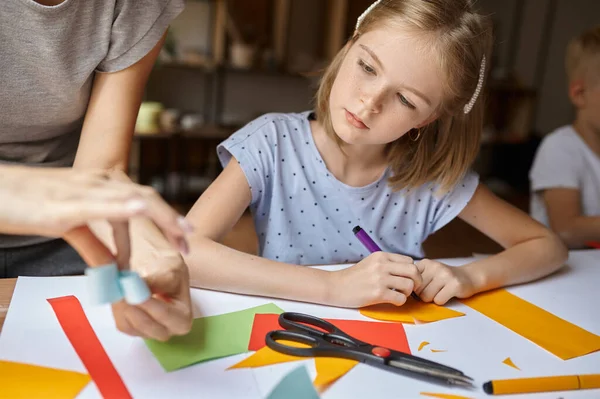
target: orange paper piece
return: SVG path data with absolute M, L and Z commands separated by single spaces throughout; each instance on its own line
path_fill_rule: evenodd
M 0 361 L 0 398 L 23 399 L 34 399 L 38 398 L 48 399 L 61 398 L 59 399 L 75 398 L 91 379 L 89 375 L 77 372 L 8 361 Z
M 317 357 L 319 358 L 315 358 L 315 363 L 317 374 L 313 384 L 317 387 L 323 388 L 334 382 L 351 370 L 359 362 L 354 360 L 337 358 Z
M 435 398 L 444 399 L 473 399 L 469 397 L 468 397 L 450 394 L 436 393 L 424 392 L 420 392 L 421 395 Z
M 463 316 L 465 314 L 433 303 L 427 303 L 419 301 L 409 297 L 404 305 L 400 306 L 396 306 L 391 304 L 380 304 L 367 307 L 360 309 L 360 313 L 368 317 L 378 320 L 406 323 L 424 323 L 433 322 L 456 317 Z
M 308 359 L 305 357 L 292 356 L 275 351 L 266 346 L 250 356 L 234 365 L 229 367 L 228 369 L 260 367 L 275 364 Z M 308 345 L 292 341 L 278 340 L 279 343 L 295 347 L 308 347 Z
M 115 262 L 115 258 L 111 252 L 91 231 L 87 225 L 80 226 L 66 232 L 63 237 L 80 255 L 88 266 L 93 267 L 101 266 Z
M 503 363 L 518 370 L 520 370 L 520 368 L 515 365 L 510 357 L 508 357 L 501 363 Z
M 420 351 L 426 346 L 430 344 L 429 342 L 425 341 L 421 342 L 421 343 L 418 348 L 418 351 Z
M 446 350 L 431 349 L 429 350 L 433 353 L 446 352 L 448 351 Z
M 411 353 L 404 329 L 401 324 L 393 323 L 382 323 L 370 321 L 335 319 L 325 319 L 349 335 L 361 341 L 406 353 Z M 256 314 L 254 320 L 248 350 L 257 351 L 265 346 L 265 337 L 268 332 L 282 329 L 278 322 L 279 315 L 275 314 Z
M 600 350 L 600 337 L 545 310 L 502 289 L 479 294 L 469 299 L 460 299 L 461 302 L 536 344 L 564 360 L 582 356 Z
M 315 362 L 317 371 L 317 375 L 314 383 L 316 386 L 323 387 L 334 382 L 345 374 L 357 364 L 357 361 L 339 358 L 316 357 Z M 266 346 L 247 358 L 228 368 L 231 369 L 261 367 L 276 364 L 309 359 L 306 357 L 300 357 L 288 355 L 275 351 Z M 300 343 L 289 341 L 279 340 L 280 343 L 296 347 L 308 347 L 307 345 Z

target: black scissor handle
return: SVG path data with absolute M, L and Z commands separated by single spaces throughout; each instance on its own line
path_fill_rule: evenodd
M 278 320 L 281 327 L 287 330 L 294 331 L 301 331 L 313 335 L 321 337 L 327 334 L 334 333 L 344 335 L 339 329 L 332 324 L 320 318 L 306 314 L 290 312 L 285 312 L 280 315 Z
M 332 344 L 320 337 L 313 335 L 308 335 L 307 333 L 298 331 L 276 330 L 268 333 L 265 337 L 266 345 L 273 350 L 284 354 L 301 357 L 316 357 L 320 356 L 329 357 L 338 357 L 352 359 L 360 361 L 366 360 L 362 352 L 358 349 L 349 348 Z M 279 340 L 291 341 L 308 345 L 310 347 L 295 347 L 279 342 Z
M 290 331 L 276 330 L 268 333 L 265 337 L 266 346 L 278 352 L 294 356 L 309 357 L 313 357 L 317 355 L 315 348 L 319 347 L 320 341 L 316 336 L 308 335 L 304 333 L 295 331 Z M 310 347 L 295 347 L 279 342 L 279 340 L 291 341 L 308 345 Z

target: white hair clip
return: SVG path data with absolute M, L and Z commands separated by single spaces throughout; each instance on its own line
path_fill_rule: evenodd
M 355 30 L 358 30 L 360 25 L 367 14 L 381 2 L 381 0 L 377 0 L 368 7 L 358 18 L 356 23 Z
M 482 88 L 484 79 L 486 64 L 486 58 L 487 57 L 483 56 L 480 69 L 478 81 L 475 91 L 472 97 L 468 103 L 464 107 L 464 114 L 468 114 L 473 107 L 479 95 Z

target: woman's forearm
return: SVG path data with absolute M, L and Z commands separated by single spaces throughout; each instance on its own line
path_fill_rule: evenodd
M 190 243 L 191 247 L 189 255 L 184 258 L 190 271 L 191 285 L 197 287 L 250 295 L 256 295 L 315 303 L 328 304 L 332 301 L 329 284 L 331 272 L 307 267 L 277 262 L 257 256 L 248 254 L 235 250 L 206 238 L 195 238 Z
M 520 243 L 500 253 L 481 260 L 476 261 L 463 266 L 472 278 L 475 288 L 475 293 L 505 286 L 529 282 L 550 274 L 562 267 L 568 256 L 567 249 L 559 238 L 553 234 L 549 234 Z

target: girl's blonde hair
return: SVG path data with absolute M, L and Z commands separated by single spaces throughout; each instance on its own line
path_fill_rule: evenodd
M 408 133 L 388 145 L 386 151 L 392 172 L 390 183 L 394 189 L 410 188 L 433 182 L 439 183 L 442 190 L 449 190 L 462 178 L 475 159 L 479 149 L 484 110 L 484 100 L 481 93 L 469 113 L 464 113 L 463 108 L 472 98 L 478 84 L 483 57 L 489 60 L 492 44 L 491 24 L 487 18 L 474 11 L 473 0 L 383 0 L 364 16 L 357 31 L 344 48 L 340 50 L 322 76 L 316 96 L 317 117 L 329 135 L 341 143 L 332 126 L 329 104 L 331 90 L 341 65 L 349 49 L 361 35 L 378 28 L 395 24 L 426 35 L 427 43 L 436 55 L 439 68 L 445 76 L 444 100 L 436 120 L 428 125 L 420 128 L 418 140 L 412 141 Z

